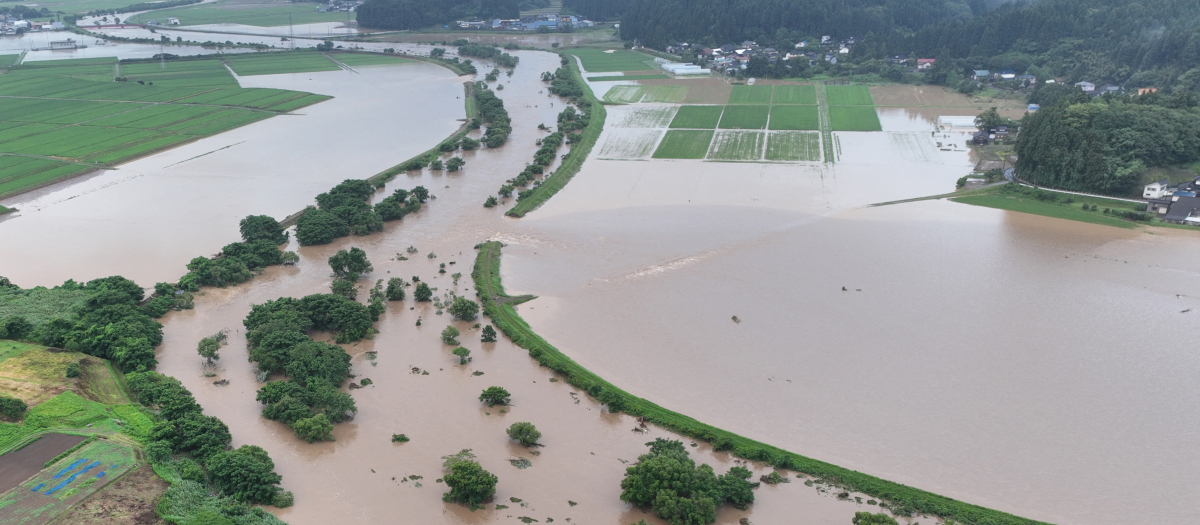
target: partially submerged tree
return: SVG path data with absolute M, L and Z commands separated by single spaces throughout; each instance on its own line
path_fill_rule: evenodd
M 288 237 L 281 225 L 274 218 L 264 215 L 250 215 L 240 221 L 240 231 L 243 241 L 247 243 L 262 240 L 266 240 L 271 242 L 276 245 L 283 244 L 287 242 Z
M 460 358 L 460 365 L 464 365 L 468 362 L 470 354 L 470 350 L 464 347 L 459 347 L 455 348 L 452 352 L 452 354 Z
M 211 366 L 215 360 L 219 359 L 220 342 L 215 336 L 211 336 L 202 339 L 198 344 L 198 354 L 206 359 L 206 364 Z
M 460 335 L 460 331 L 456 328 L 450 325 L 448 325 L 441 333 L 441 338 L 443 343 L 449 345 L 458 345 L 457 337 Z
M 488 342 L 495 342 L 496 340 L 497 334 L 495 330 L 491 325 L 488 325 L 483 328 L 481 338 L 481 342 L 487 343 Z
M 507 434 L 509 438 L 518 441 L 522 446 L 529 447 L 537 444 L 537 441 L 542 435 L 531 422 L 518 422 L 511 425 L 507 430 Z
M 414 299 L 418 302 L 427 302 L 431 300 L 432 296 L 432 290 L 425 282 L 419 282 L 415 288 L 413 293 Z
M 334 441 L 332 434 L 333 426 L 325 414 L 318 414 L 309 418 L 297 420 L 293 425 L 296 436 L 310 443 L 314 441 Z
M 497 404 L 503 405 L 507 405 L 510 401 L 511 394 L 503 388 L 498 386 L 493 386 L 484 390 L 480 395 L 479 400 L 486 403 L 491 407 Z
M 443 466 L 447 472 L 443 477 L 444 481 L 451 490 L 443 495 L 443 501 L 469 505 L 473 507 L 488 502 L 494 497 L 496 485 L 498 480 L 496 476 L 485 470 L 475 461 L 475 457 L 469 449 L 465 449 L 456 454 L 443 457 L 444 461 Z
M 223 493 L 243 502 L 273 503 L 279 489 L 278 484 L 281 480 L 281 476 L 273 472 L 274 464 L 266 451 L 257 446 L 243 445 L 236 450 L 218 452 L 205 462 L 212 483 Z
M 869 512 L 863 512 L 856 512 L 852 520 L 852 525 L 898 525 L 897 520 L 890 516 L 884 513 L 877 513 L 873 514 Z
M 405 283 L 403 279 L 396 277 L 388 279 L 385 295 L 388 301 L 403 301 L 405 297 L 404 287 L 405 289 Z
M 627 468 L 620 498 L 640 508 L 652 510 L 661 518 L 680 525 L 704 525 L 716 521 L 716 509 L 727 502 L 741 509 L 753 502 L 752 488 L 757 485 L 748 481 L 752 473 L 741 467 L 733 467 L 726 475 L 718 477 L 707 463 L 696 466 L 681 442 L 659 438 L 647 444 L 650 448 L 649 453 L 640 456 L 638 463 Z
M 469 321 L 473 320 L 477 317 L 479 310 L 479 305 L 474 301 L 461 297 L 456 297 L 447 310 L 455 317 L 462 320 Z
M 352 247 L 349 251 L 345 250 L 341 250 L 337 253 L 329 258 L 329 264 L 335 276 L 340 279 L 355 280 L 363 274 L 373 272 L 373 267 L 367 258 L 365 251 L 357 247 Z

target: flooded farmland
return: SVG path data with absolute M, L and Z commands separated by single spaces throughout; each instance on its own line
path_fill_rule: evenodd
M 298 267 L 276 267 L 238 288 L 206 289 L 193 310 L 168 314 L 158 370 L 182 380 L 207 410 L 230 425 L 235 445 L 253 443 L 269 451 L 297 505 L 276 512 L 289 523 L 374 522 L 515 523 L 519 517 L 612 525 L 656 520 L 619 502 L 619 483 L 625 468 L 662 429 L 641 434 L 628 416 L 607 414 L 586 395 L 559 381 L 506 339 L 484 345 L 470 322 L 451 322 L 427 303 L 391 303 L 373 340 L 348 347 L 356 375 L 374 383 L 353 392 L 359 415 L 335 428 L 336 442 L 306 445 L 284 425 L 262 418 L 240 323 L 253 303 L 329 291 L 327 259 L 340 248 L 362 247 L 376 267 L 369 279 L 418 276 L 439 290 L 469 296 L 473 245 L 489 237 L 507 243 L 502 269 L 508 293 L 539 295 L 518 310 L 541 335 L 583 365 L 634 394 L 727 430 L 835 464 L 1030 518 L 1061 523 L 1192 522 L 1200 513 L 1181 503 L 1198 487 L 1185 481 L 1152 487 L 1145 479 L 1187 480 L 1200 457 L 1195 403 L 1200 362 L 1185 341 L 1196 340 L 1200 238 L 1194 232 L 1121 230 L 938 201 L 876 207 L 869 204 L 948 192 L 972 164 L 965 148 L 938 149 L 925 108 L 878 109 L 884 132 L 834 132 L 840 152 L 837 164 L 734 164 L 688 160 L 600 160 L 608 140 L 630 152 L 644 142 L 611 125 L 579 175 L 543 208 L 518 221 L 480 204 L 533 157 L 538 123 L 553 123 L 563 102 L 546 95 L 538 74 L 558 67 L 555 55 L 520 51 L 521 63 L 501 92 L 515 125 L 506 147 L 464 153 L 465 171 L 402 174 L 386 190 L 424 185 L 437 196 L 424 210 L 371 235 L 301 249 Z M 120 273 L 144 283 L 177 279 L 190 256 L 213 253 L 236 238 L 236 221 L 250 212 L 284 217 L 344 178 L 369 176 L 433 145 L 459 126 L 462 79 L 430 65 L 362 69 L 369 83 L 343 72 L 245 77 L 243 85 L 294 89 L 336 96 L 295 116 L 278 117 L 120 167 L 113 172 L 54 187 L 16 202 L 23 214 L 0 222 L 0 242 L 40 254 L 36 261 L 5 257 L 0 273 L 25 286 Z M 725 509 L 717 522 L 843 524 L 872 505 L 838 499 L 796 479 L 791 484 L 761 487 L 749 512 Z M 440 457 L 470 447 L 500 480 L 497 500 L 509 509 L 475 511 L 441 502 Z M 213 377 L 207 377 L 195 343 L 222 328 L 234 332 Z M 533 421 L 544 434 L 539 456 L 506 440 L 503 429 L 515 421 Z M 665 116 L 614 105 L 608 122 L 661 128 Z M 461 366 L 437 335 L 447 323 L 458 327 L 475 360 Z M 476 392 L 494 384 L 512 391 L 514 405 L 504 412 L 480 406 Z M 734 460 L 701 444 L 692 455 L 724 472 Z M 440 262 L 465 275 L 459 282 L 437 272 Z M 410 245 L 420 252 L 409 261 L 395 259 Z M 533 461 L 527 470 L 507 464 L 518 457 Z M 1172 334 L 1151 345 L 1140 334 Z M 392 433 L 406 433 L 411 443 L 390 443 Z M 729 90 L 713 82 L 706 99 Z

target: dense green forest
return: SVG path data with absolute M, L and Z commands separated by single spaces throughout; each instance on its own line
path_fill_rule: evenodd
M 1146 168 L 1185 164 L 1200 161 L 1200 112 L 1197 95 L 1190 93 L 1168 95 L 1152 94 L 1134 97 L 1108 95 L 1094 99 L 1070 87 L 1049 85 L 1042 87 L 1031 95 L 1043 104 L 1042 109 L 1025 117 L 1016 149 L 1018 156 L 1016 168 L 1021 177 L 1036 184 L 1072 190 L 1119 195 L 1135 192 Z
M 515 0 L 368 0 L 358 9 L 357 22 L 364 27 L 387 29 L 416 29 L 452 23 L 456 20 L 478 17 L 485 19 L 504 18 L 517 18 L 519 14 L 519 2 Z
M 621 37 L 658 49 L 678 40 L 714 46 L 750 40 L 785 50 L 801 40 L 814 41 L 823 35 L 860 40 L 853 59 L 879 59 L 895 55 L 943 58 L 953 63 L 949 82 L 971 69 L 1009 69 L 1042 77 L 1064 77 L 1069 80 L 1119 84 L 1128 88 L 1153 87 L 1200 91 L 1200 2 L 1187 0 L 1045 0 L 1036 3 L 1012 2 L 993 7 L 989 0 L 846 0 L 575 0 L 567 4 L 589 16 L 621 16 Z

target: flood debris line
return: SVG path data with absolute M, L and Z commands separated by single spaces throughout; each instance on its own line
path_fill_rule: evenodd
M 500 270 L 501 242 L 489 241 L 477 245 L 478 252 L 472 276 L 485 313 L 500 330 L 541 364 L 560 374 L 566 382 L 585 391 L 612 412 L 622 411 L 674 432 L 708 442 L 718 451 L 729 451 L 735 456 L 749 460 L 764 462 L 782 470 L 794 470 L 826 481 L 849 491 L 860 492 L 883 500 L 891 511 L 900 516 L 910 516 L 916 513 L 931 515 L 966 523 L 986 523 L 1000 525 L 1027 525 L 1043 523 L 967 503 L 844 468 L 770 446 L 706 424 L 625 392 L 581 366 L 535 333 L 531 328 L 504 299 L 508 297 L 501 283 Z
M 594 146 L 603 128 L 606 116 L 606 111 L 583 80 L 576 63 L 570 55 L 562 55 L 562 66 L 554 73 L 543 78 L 551 82 L 550 91 L 569 100 L 579 107 L 587 121 L 582 132 L 574 140 L 571 152 L 566 155 L 553 175 L 545 178 L 540 185 L 519 195 L 518 203 L 505 214 L 509 216 L 520 217 L 538 208 L 564 187 L 578 172 Z

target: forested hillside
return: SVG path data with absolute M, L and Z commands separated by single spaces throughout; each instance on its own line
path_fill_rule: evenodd
M 358 10 L 357 21 L 364 27 L 384 29 L 416 29 L 452 23 L 456 20 L 477 17 L 485 19 L 504 18 L 515 18 L 519 16 L 518 0 L 367 0 Z
M 1019 158 L 1016 168 L 1021 177 L 1040 185 L 1080 191 L 1121 195 L 1137 188 L 1145 168 L 1186 164 L 1200 160 L 1200 111 L 1197 107 L 1197 96 L 1188 92 L 1171 95 L 1152 94 L 1133 97 L 1107 96 L 1094 99 L 1070 87 L 1050 85 L 1041 88 L 1032 95 L 1043 104 L 1042 109 L 1025 117 L 1016 149 Z
M 854 59 L 879 59 L 897 55 L 949 59 L 959 75 L 971 69 L 1011 69 L 1043 78 L 1064 77 L 1068 80 L 1119 84 L 1128 88 L 1153 87 L 1200 91 L 1200 2 L 1187 0 L 1044 0 L 1035 3 L 1011 2 L 994 7 L 990 0 L 570 0 L 567 5 L 589 16 L 621 16 L 621 37 L 658 49 L 677 40 L 714 46 L 750 40 L 785 50 L 800 40 L 813 41 L 823 35 L 860 39 Z

